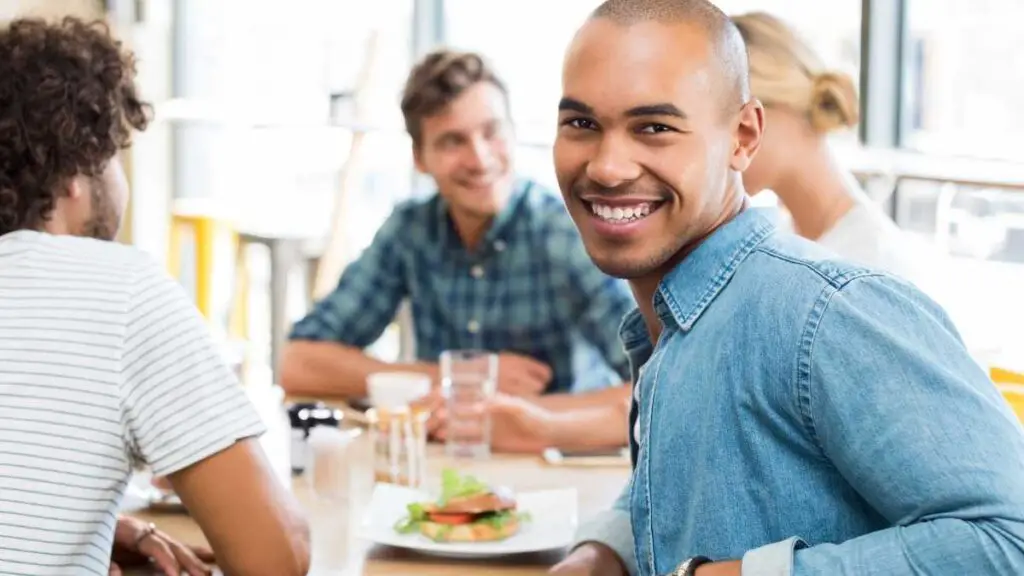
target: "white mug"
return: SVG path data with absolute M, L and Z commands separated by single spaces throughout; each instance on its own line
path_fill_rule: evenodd
M 429 394 L 431 386 L 431 380 L 428 375 L 408 372 L 380 372 L 371 374 L 367 378 L 367 384 L 369 400 L 374 408 L 396 408 L 407 406 L 414 401 Z

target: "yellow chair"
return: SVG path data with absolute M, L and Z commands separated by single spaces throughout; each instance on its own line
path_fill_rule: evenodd
M 1024 423 L 1024 374 L 1007 368 L 992 366 L 990 369 L 990 377 L 1020 420 Z
M 173 213 L 170 231 L 169 253 L 167 260 L 170 274 L 181 281 L 190 275 L 182 266 L 183 254 L 191 243 L 194 263 L 191 273 L 192 285 L 184 287 L 191 290 L 197 308 L 210 323 L 217 323 L 220 315 L 216 309 L 219 301 L 223 303 L 225 296 L 229 303 L 227 314 L 227 332 L 231 337 L 248 339 L 248 312 L 247 308 L 248 276 L 243 255 L 239 245 L 239 235 L 231 224 L 212 216 Z M 230 296 L 225 295 L 218 299 L 215 282 L 218 272 L 226 267 L 229 260 L 233 269 Z

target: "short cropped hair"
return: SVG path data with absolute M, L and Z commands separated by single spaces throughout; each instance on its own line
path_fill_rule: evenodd
M 625 26 L 648 21 L 665 23 L 688 22 L 694 23 L 706 32 L 724 82 L 723 89 L 729 91 L 724 100 L 732 105 L 743 104 L 751 98 L 747 56 L 742 36 L 730 18 L 709 0 L 606 0 L 592 12 L 591 18 L 605 18 Z

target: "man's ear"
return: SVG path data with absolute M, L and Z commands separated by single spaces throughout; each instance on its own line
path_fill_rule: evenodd
M 82 176 L 76 176 L 67 180 L 61 195 L 62 196 L 75 200 L 84 197 L 88 191 L 87 179 Z
M 760 146 L 765 127 L 764 108 L 760 101 L 755 98 L 744 105 L 737 117 L 736 121 L 732 156 L 730 160 L 730 167 L 739 172 L 746 171 Z

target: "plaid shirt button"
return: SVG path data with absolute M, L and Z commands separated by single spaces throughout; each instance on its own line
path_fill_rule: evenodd
M 467 325 L 467 329 L 469 332 L 474 334 L 479 332 L 480 328 L 479 322 L 475 320 L 470 320 Z
M 478 279 L 482 278 L 485 274 L 483 267 L 479 265 L 476 265 L 471 268 L 471 274 L 474 278 Z

